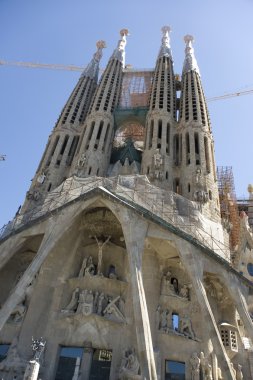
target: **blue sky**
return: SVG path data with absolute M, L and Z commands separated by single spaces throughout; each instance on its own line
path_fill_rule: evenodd
M 105 66 L 119 38 L 119 30 L 126 27 L 130 32 L 126 52 L 126 62 L 137 68 L 150 68 L 154 67 L 161 40 L 161 27 L 168 24 L 172 27 L 171 40 L 175 73 L 181 73 L 184 56 L 183 35 L 192 34 L 195 38 L 195 51 L 201 73 L 204 90 L 207 98 L 231 92 L 253 88 L 253 50 L 252 46 L 253 26 L 253 0 L 129 0 L 125 2 L 117 0 L 95 1 L 73 0 L 0 0 L 0 60 L 69 64 L 84 66 L 89 62 L 96 49 L 95 44 L 97 40 L 103 39 L 108 43 L 100 66 Z M 60 112 L 78 79 L 79 73 L 75 72 L 5 66 L 0 66 L 0 153 L 8 155 L 6 161 L 0 162 L 1 189 L 0 204 L 0 225 L 6 223 L 14 216 L 18 206 L 22 203 L 45 147 L 48 136 L 53 128 Z M 238 196 L 247 196 L 247 185 L 253 181 L 253 175 L 251 167 L 252 156 L 253 118 L 252 120 L 253 94 L 209 103 L 209 107 L 215 144 L 217 166 L 232 166 L 235 178 L 236 192 Z

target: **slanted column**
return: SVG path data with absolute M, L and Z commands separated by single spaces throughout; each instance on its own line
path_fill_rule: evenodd
M 63 211 L 58 217 L 57 215 L 50 220 L 49 220 L 45 234 L 38 251 L 31 264 L 27 269 L 6 301 L 0 311 L 0 332 L 1 330 L 11 314 L 14 308 L 24 299 L 27 286 L 31 283 L 42 264 L 68 228 L 70 228 L 73 222 L 73 219 L 80 210 L 79 210 L 77 205 L 73 210 L 72 214 L 68 215 L 68 219 Z
M 223 345 L 217 325 L 207 296 L 203 282 L 203 271 L 202 262 L 199 258 L 198 252 L 196 249 L 193 253 L 193 248 L 191 244 L 187 242 L 179 239 L 176 243 L 182 262 L 191 280 L 193 288 L 195 292 L 199 305 L 201 309 L 202 318 L 206 328 L 206 334 L 205 341 L 211 340 L 214 349 L 213 353 L 217 356 L 218 364 L 222 372 L 223 378 L 227 380 L 235 380 L 234 374 L 230 364 L 230 362 L 225 349 Z
M 247 292 L 248 294 L 248 289 L 247 287 L 242 285 L 242 283 L 233 273 L 229 273 L 229 276 L 226 272 L 226 276 L 222 276 L 223 281 L 227 288 L 231 297 L 240 316 L 242 320 L 248 335 L 252 342 L 253 342 L 253 324 L 250 316 L 248 310 L 247 304 L 245 299 Z
M 157 380 L 157 376 L 154 356 L 149 317 L 147 307 L 145 292 L 143 284 L 142 269 L 142 255 L 143 255 L 145 239 L 147 231 L 147 223 L 127 210 L 121 210 L 120 212 L 122 219 L 122 225 L 129 261 L 130 278 L 131 284 L 136 335 L 139 361 L 140 361 L 141 373 L 142 378 L 148 380 Z

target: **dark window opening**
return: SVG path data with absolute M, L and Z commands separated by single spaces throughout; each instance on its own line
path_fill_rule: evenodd
M 49 192 L 51 190 L 52 184 L 53 183 L 49 183 L 47 190 Z
M 80 370 L 81 363 L 84 349 L 79 347 L 62 347 L 60 351 L 60 353 L 58 365 L 55 380 L 72 380 L 74 376 L 74 374 L 79 372 Z
M 64 141 L 61 148 L 60 153 L 60 155 L 63 155 L 69 138 L 68 134 L 66 137 L 65 135 Z
M 185 363 L 183 362 L 174 361 L 170 360 L 166 360 L 165 363 L 165 380 L 185 380 Z
M 173 155 L 174 163 L 177 167 L 179 164 L 179 136 L 177 133 L 175 136 L 174 134 L 173 145 Z
M 89 167 L 88 175 L 92 174 L 91 173 L 92 167 Z
M 210 164 L 209 149 L 207 137 L 204 137 L 204 146 L 205 152 L 206 168 L 207 172 L 210 173 Z
M 189 133 L 186 133 L 185 137 L 186 143 L 186 164 L 189 165 L 191 160 L 190 159 L 190 140 Z
M 180 194 L 180 182 L 179 178 L 175 178 L 174 181 L 173 191 L 178 194 Z
M 47 162 L 46 166 L 49 166 L 52 158 L 53 156 L 59 141 L 59 138 L 61 137 L 57 136 L 56 138 L 50 154 L 50 156 Z
M 108 350 L 100 349 L 95 349 L 93 355 L 90 373 L 89 378 L 89 380 L 109 380 L 110 376 L 111 363 L 112 359 L 112 351 Z
M 162 120 L 159 120 L 158 123 L 158 139 L 161 139 L 162 137 Z
M 150 150 L 152 146 L 153 132 L 154 126 L 154 122 L 152 119 L 151 122 L 149 132 L 149 142 L 148 146 Z
M 11 344 L 0 344 L 0 362 L 2 361 L 6 358 L 10 345 Z
M 166 152 L 169 156 L 170 152 L 170 125 L 171 124 L 167 123 L 166 138 Z
M 194 133 L 194 137 L 195 149 L 195 153 L 196 165 L 200 165 L 200 160 L 199 145 L 199 137 L 198 133 Z
M 74 136 L 74 137 L 71 144 L 68 154 L 67 160 L 66 161 L 67 165 L 69 165 L 70 166 L 73 160 L 77 147 L 79 140 L 79 136 Z
M 188 184 L 188 192 L 189 194 L 191 190 L 191 186 L 189 182 Z

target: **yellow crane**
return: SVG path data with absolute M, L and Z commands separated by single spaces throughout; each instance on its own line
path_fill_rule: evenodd
M 81 72 L 86 68 L 84 67 L 72 65 L 56 64 L 49 64 L 30 62 L 11 61 L 1 60 L 0 58 L 0 65 L 15 66 L 19 66 L 29 68 L 39 68 L 57 70 L 74 71 Z M 211 102 L 219 100 L 223 100 L 244 95 L 248 95 L 253 93 L 253 88 L 248 88 L 250 89 L 247 89 L 235 92 L 209 98 L 207 98 L 207 102 Z M 103 69 L 100 70 L 103 71 Z

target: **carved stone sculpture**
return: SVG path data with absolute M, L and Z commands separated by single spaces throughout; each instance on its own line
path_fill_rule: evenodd
M 124 315 L 122 314 L 117 305 L 118 300 L 119 302 L 120 296 L 117 296 L 117 297 L 113 299 L 109 299 L 109 302 L 103 312 L 104 316 L 108 318 L 108 319 L 112 319 L 121 322 L 126 322 Z
M 119 379 L 121 380 L 138 379 L 141 377 L 139 376 L 138 376 L 140 371 L 140 367 L 138 359 L 134 349 L 130 348 L 124 352 L 122 361 L 119 373 Z
M 208 360 L 203 352 L 200 352 L 200 359 L 201 371 L 201 375 L 203 379 L 204 380 L 213 380 L 212 369 L 212 367 L 208 361 Z
M 21 322 L 25 314 L 27 309 L 25 305 L 24 306 L 24 301 L 20 303 L 19 303 L 13 310 L 8 320 L 8 323 L 17 323 Z
M 92 291 L 93 290 L 82 290 L 79 297 L 79 303 L 77 311 L 77 313 L 79 313 L 83 314 L 87 316 L 92 314 L 93 312 L 93 307 L 94 297 Z
M 86 276 L 91 276 L 95 275 L 95 267 L 93 263 L 93 259 L 92 256 L 89 256 L 88 261 L 87 259 L 87 263 L 84 274 Z
M 185 283 L 181 288 L 179 292 L 179 296 L 188 300 L 190 299 L 190 293 L 189 288 Z
M 192 356 L 190 360 L 191 368 L 191 380 L 199 380 L 200 378 L 200 358 L 199 358 L 197 353 L 195 351 Z
M 82 153 L 78 161 L 78 166 L 79 168 L 84 167 L 84 166 L 86 162 L 86 156 L 83 152 L 83 155 Z
M 236 380 L 243 380 L 242 366 L 239 364 L 237 365 L 236 376 Z
M 61 310 L 61 312 L 66 313 L 75 313 L 77 309 L 79 296 L 80 289 L 78 288 L 77 288 L 73 291 L 71 299 L 69 303 L 65 308 Z
M 190 318 L 186 315 L 184 315 L 184 316 L 180 318 L 179 325 L 179 332 L 184 335 L 192 339 L 195 339 L 195 335 L 193 331 L 191 322 Z
M 81 269 L 80 269 L 78 277 L 82 277 L 84 276 L 84 272 L 86 268 L 87 264 L 87 262 L 88 258 L 86 257 L 85 256 L 82 262 Z
M 159 328 L 160 330 L 165 332 L 168 333 L 168 332 L 173 330 L 172 323 L 172 316 L 171 312 L 167 309 L 166 309 L 162 311 L 160 315 L 160 319 Z

